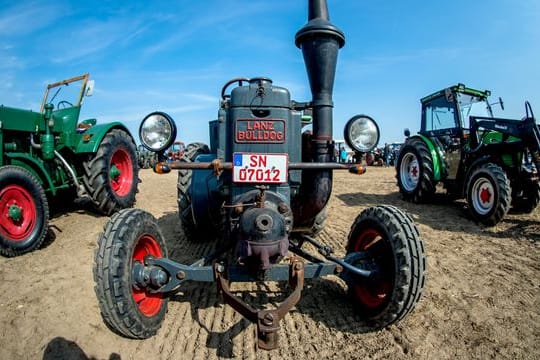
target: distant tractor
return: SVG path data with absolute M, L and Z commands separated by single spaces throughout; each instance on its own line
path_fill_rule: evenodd
M 184 143 L 180 141 L 175 141 L 172 145 L 167 152 L 167 160 L 170 161 L 175 161 L 180 160 L 183 156 L 186 149 Z
M 503 219 L 511 207 L 518 211 L 531 212 L 536 208 L 540 200 L 540 188 L 538 180 L 538 171 L 540 164 L 540 132 L 535 120 L 530 104 L 525 102 L 525 117 L 521 120 L 494 118 L 489 99 L 490 91 L 475 90 L 459 84 L 434 93 L 421 99 L 422 107 L 421 128 L 418 134 L 413 136 L 406 129 L 405 134 L 408 138 L 401 148 L 396 168 L 399 189 L 404 199 L 413 202 L 426 202 L 432 199 L 437 183 L 442 183 L 448 194 L 455 198 L 466 198 L 469 210 L 474 220 L 489 226 L 495 225 Z M 497 103 L 504 109 L 502 98 Z
M 157 154 L 146 149 L 143 145 L 139 145 L 137 149 L 138 166 L 142 169 L 154 168 L 158 161 L 158 157 Z
M 49 206 L 48 200 L 62 194 L 88 198 L 100 213 L 107 215 L 134 204 L 138 180 L 138 168 L 134 140 L 125 126 L 118 122 L 96 125 L 96 119 L 89 119 L 78 122 L 83 98 L 92 94 L 93 82 L 87 74 L 48 85 L 45 94 L 40 111 L 23 110 L 0 105 L 0 255 L 15 256 L 34 250 L 42 244 L 48 230 Z

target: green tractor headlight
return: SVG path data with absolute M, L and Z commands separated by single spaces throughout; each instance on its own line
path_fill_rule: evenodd
M 348 146 L 354 150 L 360 152 L 368 152 L 372 150 L 377 146 L 379 139 L 379 129 L 377 123 L 370 117 L 366 115 L 356 115 L 347 122 L 344 131 L 344 138 Z
M 142 145 L 152 152 L 160 152 L 170 147 L 176 138 L 177 130 L 175 122 L 168 114 L 161 112 L 154 112 L 147 115 L 142 121 L 139 130 L 139 137 Z

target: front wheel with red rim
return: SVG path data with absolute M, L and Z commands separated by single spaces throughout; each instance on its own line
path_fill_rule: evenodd
M 90 156 L 83 164 L 84 171 L 83 182 L 88 193 L 90 194 L 92 202 L 99 211 L 106 215 L 110 215 L 119 210 L 132 207 L 135 203 L 135 199 L 138 183 L 138 166 L 136 148 L 132 137 L 125 131 L 121 129 L 111 129 L 102 140 L 96 153 Z
M 38 248 L 43 242 L 47 233 L 49 212 L 47 199 L 42 186 L 29 172 L 20 167 L 14 166 L 5 166 L 0 168 L 0 254 L 10 257 L 20 255 Z
M 93 269 L 96 293 L 103 319 L 114 330 L 125 337 L 143 339 L 155 335 L 161 326 L 166 312 L 168 299 L 161 293 L 156 293 L 150 284 L 142 286 L 137 280 L 136 268 L 146 266 L 145 260 L 149 257 L 158 258 L 167 257 L 167 249 L 156 220 L 151 214 L 139 209 L 125 209 L 115 214 L 105 226 L 104 231 L 100 235 Z
M 493 163 L 480 164 L 472 170 L 466 181 L 466 194 L 469 211 L 473 218 L 487 226 L 491 226 L 495 225 L 503 219 L 509 211 L 511 204 L 511 196 L 512 192 L 510 182 L 505 172 L 500 166 Z
M 394 206 L 377 206 L 366 209 L 357 217 L 352 226 L 348 237 L 347 254 L 345 261 L 361 269 L 372 271 L 374 275 L 368 279 L 344 270 L 343 277 L 347 284 L 355 308 L 366 321 L 366 325 L 374 330 L 383 328 L 401 319 L 413 310 L 420 298 L 424 287 L 426 263 L 423 243 L 419 236 L 418 230 L 409 216 Z

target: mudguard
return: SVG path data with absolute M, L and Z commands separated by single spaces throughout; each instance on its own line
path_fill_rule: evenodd
M 424 142 L 430 151 L 433 162 L 434 180 L 436 182 L 441 180 L 441 176 L 443 172 L 443 168 L 442 168 L 444 164 L 443 159 L 443 155 L 440 149 L 430 138 L 420 134 L 416 134 L 408 138 L 407 142 L 420 141 Z
M 83 153 L 96 153 L 103 139 L 108 132 L 113 129 L 120 129 L 126 131 L 133 139 L 133 137 L 129 131 L 122 123 L 118 122 L 111 122 L 92 126 L 82 132 L 82 135 L 79 140 L 74 149 L 74 153 L 78 154 Z
M 14 166 L 18 166 L 26 170 L 32 174 L 42 185 L 45 191 L 50 191 L 54 197 L 57 191 L 52 179 L 47 171 L 43 165 L 42 160 L 34 158 L 26 153 L 6 153 L 5 155 L 9 160 L 9 164 Z

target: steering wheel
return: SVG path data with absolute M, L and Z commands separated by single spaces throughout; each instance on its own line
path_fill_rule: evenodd
M 227 82 L 223 87 L 221 93 L 221 97 L 224 101 L 226 96 L 225 93 L 226 89 L 232 84 L 238 82 L 240 87 L 241 86 L 243 81 L 249 82 L 251 80 L 248 78 L 234 78 Z
M 73 104 L 68 101 L 64 100 L 60 101 L 59 101 L 57 105 L 57 109 L 64 108 L 73 107 Z

